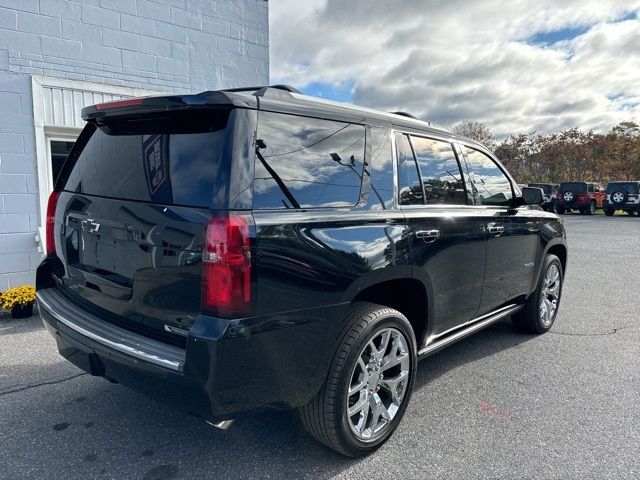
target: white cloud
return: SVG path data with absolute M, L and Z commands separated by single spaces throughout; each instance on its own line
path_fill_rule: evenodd
M 603 2 L 590 0 L 492 1 L 451 0 L 447 1 L 327 0 L 314 2 L 295 0 L 272 0 L 270 4 L 271 28 L 271 70 L 273 82 L 291 84 L 301 89 L 314 82 L 338 85 L 353 81 L 353 103 L 388 110 L 405 110 L 446 126 L 461 120 L 477 120 L 488 124 L 498 136 L 534 130 L 549 132 L 572 126 L 605 130 L 621 120 L 640 120 L 640 0 L 614 0 Z M 581 28 L 582 34 L 570 39 L 548 45 L 530 42 L 535 34 Z M 630 12 L 635 12 L 636 18 L 622 21 Z

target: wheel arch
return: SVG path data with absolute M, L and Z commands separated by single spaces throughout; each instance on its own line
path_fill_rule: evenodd
M 548 254 L 556 255 L 560 260 L 562 267 L 563 278 L 565 277 L 568 259 L 568 250 L 566 242 L 563 238 L 557 238 L 551 240 L 545 247 L 542 257 L 543 260 Z M 530 294 L 534 291 L 538 284 L 542 270 L 543 262 L 541 259 L 538 269 Z
M 545 255 L 550 254 L 556 255 L 559 259 L 561 263 L 563 271 L 563 276 L 566 271 L 568 257 L 568 253 L 566 244 L 559 242 L 557 242 L 547 248 Z
M 418 348 L 421 348 L 427 333 L 428 318 L 430 318 L 429 311 L 430 305 L 428 288 L 420 281 L 409 275 L 397 276 L 390 278 L 381 278 L 369 279 L 365 284 L 357 285 L 347 291 L 345 302 L 365 301 L 396 309 L 406 316 L 410 323 L 414 332 Z

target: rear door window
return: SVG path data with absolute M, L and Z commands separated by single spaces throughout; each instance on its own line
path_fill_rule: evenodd
M 64 166 L 58 186 L 64 190 L 83 194 L 130 200 L 201 207 L 210 207 L 217 182 L 223 181 L 222 155 L 226 140 L 226 117 L 213 122 L 210 114 L 206 123 L 195 125 L 190 130 L 188 121 L 162 120 L 135 122 L 130 125 L 126 122 L 95 129 L 78 154 L 72 153 L 68 160 L 72 165 Z M 192 113 L 192 118 L 198 117 Z
M 259 112 L 253 199 L 253 209 L 317 208 L 322 207 L 349 207 L 359 203 L 364 163 L 365 141 L 365 126 L 270 112 Z
M 472 195 L 475 201 L 476 205 L 483 205 L 506 206 L 511 205 L 513 198 L 513 191 L 511 183 L 508 178 L 492 158 L 480 151 L 470 147 L 466 147 L 467 159 L 467 166 L 469 173 L 470 186 Z
M 425 193 L 425 203 L 429 205 L 438 204 L 466 204 L 466 194 L 459 165 L 451 144 L 447 142 L 421 137 L 411 136 L 411 140 L 416 157 Z
M 399 205 L 424 205 L 424 194 L 417 165 L 408 136 L 400 133 L 396 133 L 396 146 L 398 161 L 398 173 Z
M 391 143 L 390 129 L 386 127 L 372 127 L 371 132 L 372 158 L 368 174 L 370 175 L 369 200 L 368 204 L 370 209 L 387 209 L 391 208 L 393 204 L 394 186 L 394 172 L 393 157 Z

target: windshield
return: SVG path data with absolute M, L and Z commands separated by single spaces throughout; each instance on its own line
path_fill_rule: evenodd
M 619 190 L 624 190 L 632 194 L 639 194 L 639 186 L 638 182 L 616 182 L 608 184 L 606 192 L 608 193 L 612 193 Z
M 567 182 L 561 184 L 561 192 L 571 191 L 575 193 L 587 193 L 587 184 L 584 182 Z
M 527 186 L 535 188 L 541 188 L 544 192 L 545 195 L 550 195 L 551 193 L 551 188 L 552 188 L 550 184 L 530 184 Z

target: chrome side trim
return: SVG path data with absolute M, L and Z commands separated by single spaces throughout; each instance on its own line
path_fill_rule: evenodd
M 451 344 L 496 322 L 519 311 L 524 306 L 515 304 L 506 306 L 496 311 L 477 318 L 469 322 L 463 327 L 451 334 L 447 335 L 451 330 L 434 337 L 434 341 L 419 351 L 418 354 L 421 357 L 429 355 Z
M 58 313 L 44 297 L 41 292 L 36 292 L 39 308 L 43 308 L 58 321 L 78 333 L 94 341 L 112 349 L 144 361 L 176 371 L 181 371 L 184 362 L 160 356 L 138 348 L 133 342 L 129 343 L 124 343 L 123 339 L 114 338 L 110 339 L 93 332 L 75 323 Z M 127 332 L 127 335 L 134 339 L 140 335 Z

